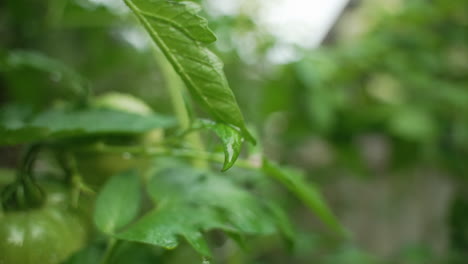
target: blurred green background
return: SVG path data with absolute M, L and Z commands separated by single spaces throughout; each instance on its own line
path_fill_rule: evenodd
M 466 158 L 468 151 L 468 1 L 464 0 L 372 0 L 350 1 L 342 11 L 318 47 L 288 42 L 257 21 L 264 8 L 263 1 L 239 1 L 235 12 L 218 12 L 212 1 L 198 1 L 205 7 L 203 14 L 218 37 L 218 42 L 209 47 L 223 58 L 227 77 L 248 122 L 258 133 L 265 155 L 280 162 L 306 170 L 309 179 L 319 185 L 340 220 L 352 234 L 352 241 L 336 241 L 297 201 L 284 193 L 281 198 L 296 226 L 298 237 L 294 246 L 289 248 L 267 239 L 255 240 L 247 251 L 234 250 L 232 244 L 226 242 L 215 251 L 227 263 L 315 263 L 320 264 L 415 263 L 468 263 L 468 171 Z M 95 95 L 111 91 L 131 93 L 143 99 L 159 113 L 172 113 L 160 68 L 153 54 L 151 43 L 133 18 L 118 1 L 64 0 L 2 0 L 0 6 L 0 104 L 12 102 L 30 105 L 38 111 L 62 100 L 74 100 L 80 96 L 75 84 L 78 78 L 84 78 Z M 172 263 L 190 263 L 181 252 Z M 3 166 L 10 162 L 5 152 L 0 152 Z M 26 61 L 22 51 L 29 51 Z

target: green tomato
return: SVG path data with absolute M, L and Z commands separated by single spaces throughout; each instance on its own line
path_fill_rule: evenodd
M 86 152 L 74 153 L 77 160 L 77 167 L 86 184 L 97 190 L 111 177 L 116 174 L 131 168 L 141 168 L 147 166 L 147 159 L 139 157 L 137 158 L 119 154 Z
M 137 167 L 141 168 L 147 165 L 147 159 L 142 157 L 131 157 L 130 155 L 105 153 L 85 152 L 75 152 L 78 170 L 87 184 L 94 188 L 99 189 L 111 176 L 128 169 Z M 153 114 L 153 110 L 145 102 L 138 98 L 128 94 L 114 92 L 110 92 L 99 96 L 92 99 L 90 106 L 92 108 L 117 110 L 145 116 Z M 122 138 L 120 143 L 124 145 L 133 144 L 145 145 L 156 144 L 163 139 L 164 134 L 162 129 L 156 129 L 142 134 L 134 135 Z
M 95 98 L 91 102 L 91 108 L 100 108 L 116 110 L 132 113 L 144 115 L 149 115 L 153 113 L 151 107 L 141 100 L 131 95 L 122 93 L 115 92 L 111 92 L 100 96 Z
M 47 184 L 47 201 L 45 205 L 39 208 L 19 211 L 9 211 L 0 213 L 0 264 L 31 264 L 35 263 L 46 264 L 57 264 L 61 263 L 74 253 L 84 246 L 87 235 L 87 231 L 83 221 L 75 212 L 67 209 L 68 195 L 61 186 Z

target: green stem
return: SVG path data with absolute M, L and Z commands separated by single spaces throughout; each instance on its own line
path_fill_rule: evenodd
M 219 153 L 212 153 L 204 151 L 195 150 L 189 149 L 178 149 L 158 147 L 144 146 L 116 146 L 108 145 L 103 143 L 99 143 L 85 147 L 80 147 L 76 150 L 81 151 L 88 151 L 106 153 L 129 153 L 134 155 L 153 156 L 169 156 L 193 159 L 203 160 L 204 162 L 209 161 L 224 164 L 224 154 Z M 259 166 L 248 160 L 239 159 L 236 163 L 236 167 L 251 169 L 259 169 Z
M 161 68 L 162 73 L 165 79 L 175 113 L 179 122 L 180 128 L 183 131 L 190 129 L 191 123 L 189 112 L 187 105 L 184 99 L 183 92 L 185 91 L 185 87 L 183 83 L 168 61 L 162 55 L 159 51 L 155 50 L 156 59 L 159 64 Z M 193 148 L 202 151 L 204 150 L 204 146 L 199 133 L 198 132 L 194 132 L 186 135 L 185 137 Z M 195 167 L 207 167 L 208 165 L 203 159 L 199 159 L 196 157 L 194 157 L 193 161 Z
M 59 162 L 61 164 L 62 168 L 68 176 L 71 183 L 72 184 L 71 203 L 75 208 L 78 207 L 79 200 L 81 193 L 83 193 L 91 195 L 95 195 L 96 193 L 94 190 L 85 184 L 77 166 L 75 157 L 71 153 L 67 152 L 60 153 Z
M 34 144 L 29 146 L 28 146 L 23 157 L 22 162 L 20 169 L 20 176 L 18 177 L 22 178 L 25 175 L 30 175 L 32 171 L 34 163 L 40 150 L 43 147 L 39 144 Z
M 118 240 L 117 240 L 114 238 L 110 238 L 108 243 L 107 246 L 106 251 L 105 251 L 103 256 L 100 262 L 100 264 L 106 264 L 110 263 L 111 258 L 114 251 L 116 247 Z
M 180 127 L 183 131 L 189 129 L 190 125 L 190 119 L 189 115 L 183 96 L 183 83 L 179 80 L 177 75 L 165 58 L 157 49 L 154 52 L 156 59 L 159 65 L 169 92 L 173 107 L 174 111 L 179 122 Z

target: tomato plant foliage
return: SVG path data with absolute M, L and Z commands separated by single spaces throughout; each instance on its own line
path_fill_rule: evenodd
M 182 79 L 189 89 L 194 98 L 216 119 L 239 128 L 250 141 L 255 141 L 246 128 L 241 112 L 237 104 L 233 93 L 229 87 L 223 71 L 223 63 L 217 56 L 203 46 L 217 39 L 207 25 L 207 21 L 196 14 L 200 9 L 198 5 L 188 2 L 150 1 L 124 1 L 131 8 Z
M 1 51 L 0 70 L 15 98 L 23 98 L 1 107 L 0 122 L 0 145 L 24 147 L 25 151 L 16 178 L 7 182 L 2 197 L 3 210 L 0 215 L 0 221 L 8 222 L 0 232 L 14 232 L 12 225 L 22 225 L 25 234 L 34 233 L 34 228 L 53 229 L 42 243 L 50 246 L 50 251 L 61 251 L 54 255 L 38 255 L 41 263 L 48 264 L 61 263 L 68 258 L 68 263 L 125 263 L 122 251 L 131 250 L 147 263 L 169 258 L 165 250 L 157 254 L 149 245 L 171 250 L 182 244 L 181 237 L 202 256 L 208 258 L 213 257 L 213 232 L 221 231 L 243 247 L 247 238 L 279 235 L 290 242 L 295 240 L 295 232 L 282 206 L 268 190 L 277 183 L 301 200 L 336 234 L 345 235 L 344 231 L 318 191 L 296 172 L 286 170 L 264 158 L 257 159 L 258 153 L 241 152 L 244 140 L 254 145 L 256 141 L 249 131 L 223 70 L 223 62 L 207 47 L 217 39 L 208 26 L 207 20 L 198 15 L 200 8 L 197 3 L 160 0 L 123 0 L 154 42 L 154 52 L 156 60 L 167 60 L 168 64 L 159 62 L 159 67 L 168 67 L 158 72 L 166 81 L 176 115 L 156 113 L 143 101 L 132 96 L 113 92 L 97 97 L 92 94 L 96 84 L 80 72 L 59 59 L 50 57 L 33 46 L 28 50 L 8 48 Z M 47 205 L 33 205 L 25 197 L 31 196 L 24 183 L 30 182 L 41 186 L 46 182 L 59 180 L 65 184 L 70 196 L 65 208 L 77 211 L 95 227 L 88 230 L 88 245 L 76 244 L 62 248 L 59 239 L 69 240 L 68 231 L 58 236 L 63 224 L 41 223 L 52 217 Z M 0 237 L 0 262 L 33 263 L 23 258 L 29 249 L 11 248 L 17 242 L 10 240 L 12 233 Z M 28 96 L 30 89 L 43 89 L 42 93 L 48 93 L 49 86 L 58 86 L 63 93 L 53 94 L 42 105 L 33 104 Z M 50 7 L 51 19 L 43 22 L 50 28 L 58 26 L 54 18 L 63 7 L 54 2 Z M 37 88 L 27 88 L 20 77 L 22 73 L 37 77 Z M 220 148 L 208 149 L 207 145 L 213 145 L 209 136 L 201 133 L 206 130 L 213 132 L 220 138 Z M 37 171 L 35 165 L 39 159 L 53 169 L 48 173 Z M 85 11 L 73 1 L 70 8 L 76 12 L 98 12 L 98 9 Z M 190 99 L 209 116 L 198 117 Z M 31 215 L 32 219 L 41 214 L 45 220 L 25 221 L 18 218 Z M 33 238 L 23 236 L 25 247 L 35 243 Z M 169 85 L 175 77 L 184 85 Z M 10 3 L 11 13 L 15 12 L 16 4 Z M 96 74 L 105 74 L 105 70 L 96 70 Z M 128 62 L 127 68 L 139 67 Z M 137 24 L 131 24 L 133 30 L 138 30 Z M 177 75 L 164 74 L 173 70 Z M 71 24 L 70 17 L 62 19 Z M 144 84 L 153 87 L 152 81 Z M 103 36 L 88 34 L 94 38 Z M 190 96 L 186 97 L 185 88 Z

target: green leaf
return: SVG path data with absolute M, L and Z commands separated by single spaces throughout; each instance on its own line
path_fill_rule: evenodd
M 11 104 L 0 108 L 0 145 L 9 145 L 28 142 L 32 142 L 45 137 L 47 134 L 47 129 L 38 127 L 32 127 L 28 125 L 26 121 L 32 114 L 32 110 L 27 107 L 16 105 Z
M 18 117 L 11 118 L 9 109 L 0 115 L 0 145 L 7 145 L 25 143 L 43 140 L 48 140 L 107 134 L 133 134 L 146 132 L 158 128 L 168 128 L 176 125 L 176 121 L 170 117 L 156 114 L 146 115 L 141 115 L 118 111 L 99 109 L 94 109 L 90 110 L 69 111 L 65 110 L 50 110 L 42 113 L 31 119 Z
M 193 246 L 196 251 L 205 256 L 211 256 L 210 250 L 200 231 L 201 227 L 218 227 L 219 222 L 209 214 L 187 206 L 178 205 L 163 208 L 159 210 L 153 210 L 128 229 L 116 236 L 120 239 L 146 243 L 163 247 L 167 249 L 174 249 L 179 243 L 177 236 L 181 235 Z
M 27 127 L 15 129 L 10 129 L 0 126 L 0 145 L 12 145 L 29 142 L 34 142 L 46 137 L 47 133 L 45 129 L 31 127 Z
M 102 232 L 111 234 L 128 224 L 137 214 L 140 208 L 140 187 L 138 175 L 136 170 L 132 170 L 114 176 L 108 181 L 99 194 L 96 201 L 94 216 L 94 221 L 96 225 Z
M 70 257 L 64 264 L 72 264 L 93 263 L 99 263 L 99 261 L 101 257 L 104 252 L 103 247 L 99 247 L 93 244 L 79 251 Z
M 282 168 L 278 165 L 265 159 L 263 160 L 263 168 L 264 172 L 273 177 L 284 185 L 307 205 L 327 226 L 339 234 L 346 236 L 347 234 L 346 230 L 341 225 L 334 215 L 317 188 L 309 183 L 304 179 L 303 175 L 293 170 Z
M 255 144 L 255 140 L 248 131 L 245 125 L 244 120 L 233 93 L 229 86 L 223 71 L 223 62 L 204 45 L 216 41 L 215 36 L 209 28 L 205 19 L 197 15 L 200 8 L 197 4 L 189 2 L 180 2 L 161 0 L 124 0 L 127 5 L 135 14 L 186 85 L 191 94 L 201 105 L 207 111 L 217 120 L 239 128 L 244 137 Z
M 4 59 L 3 63 L 0 63 L 0 70 L 7 70 L 5 71 L 13 70 L 24 67 L 28 67 L 51 74 L 55 78 L 77 95 L 85 98 L 89 93 L 89 87 L 87 81 L 79 74 L 77 72 L 60 61 L 47 56 L 46 55 L 36 51 L 22 50 L 13 50 L 8 52 L 7 56 Z
M 241 151 L 242 146 L 243 138 L 239 131 L 223 123 L 218 123 L 207 120 L 198 120 L 194 126 L 195 129 L 207 128 L 215 132 L 222 142 L 223 146 L 224 154 L 225 158 L 223 166 L 222 171 L 226 171 L 234 165 Z
M 164 263 L 164 257 L 158 251 L 154 250 L 154 247 L 150 245 L 143 245 L 140 243 L 134 243 L 130 242 L 120 241 L 118 245 L 114 250 L 109 259 L 108 263 L 117 264 L 130 264 L 134 263 L 143 264 L 147 264 Z M 93 262 L 82 262 L 85 263 L 91 263 Z M 99 262 L 94 262 L 95 263 Z
M 201 255 L 210 256 L 206 244 L 200 232 L 215 229 L 219 229 L 234 234 L 272 234 L 276 229 L 274 219 L 261 201 L 226 178 L 203 171 L 199 171 L 192 168 L 179 167 L 163 169 L 154 175 L 148 185 L 148 192 L 153 200 L 160 206 L 153 210 L 123 232 L 117 235 L 121 239 L 148 243 L 168 248 L 175 248 L 178 244 L 177 236 L 183 236 Z
M 199 171 L 192 168 L 171 168 L 163 171 L 154 176 L 152 181 L 148 184 L 148 192 L 155 202 L 172 203 L 185 203 L 193 205 L 211 207 L 221 211 L 235 228 L 245 233 L 260 234 L 267 234 L 273 232 L 274 228 L 270 222 L 270 217 L 267 213 L 259 198 L 254 196 L 237 185 L 227 178 L 222 176 L 203 171 Z
M 83 135 L 96 134 L 119 133 L 139 133 L 149 131 L 156 128 L 166 128 L 175 125 L 175 120 L 169 117 L 154 114 L 152 115 L 142 115 L 119 111 L 99 109 L 95 110 L 67 111 L 61 111 L 53 110 L 45 112 L 33 119 L 29 124 L 34 127 L 44 127 L 48 129 L 52 136 L 57 136 L 61 134 L 68 135 Z
M 291 246 L 296 242 L 297 238 L 296 232 L 292 223 L 291 223 L 289 218 L 285 210 L 283 210 L 279 204 L 280 203 L 269 201 L 268 206 L 274 217 L 276 221 L 278 227 L 289 244 L 289 246 Z

